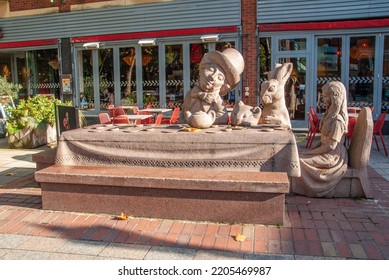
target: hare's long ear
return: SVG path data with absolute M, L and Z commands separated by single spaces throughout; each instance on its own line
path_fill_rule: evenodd
M 277 79 L 280 83 L 285 84 L 288 79 L 290 76 L 292 72 L 293 68 L 293 64 L 291 63 L 284 63 L 277 72 L 276 75 L 275 79 Z

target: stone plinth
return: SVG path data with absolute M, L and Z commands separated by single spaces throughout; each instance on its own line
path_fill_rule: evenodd
M 47 209 L 79 212 L 102 213 L 117 215 L 121 213 L 136 216 L 155 218 L 183 219 L 201 221 L 270 224 L 283 224 L 285 205 L 285 193 L 289 193 L 289 183 L 287 173 L 257 172 L 215 172 L 211 170 L 180 168 L 159 168 L 125 167 L 108 168 L 99 166 L 92 167 L 86 166 L 60 166 L 54 165 L 35 173 L 36 180 L 41 183 L 43 208 Z

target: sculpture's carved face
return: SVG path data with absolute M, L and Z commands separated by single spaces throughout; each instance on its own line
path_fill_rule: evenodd
M 201 65 L 199 76 L 199 84 L 201 89 L 207 92 L 213 92 L 220 91 L 225 82 L 225 75 L 224 73 L 218 65 L 211 63 L 206 63 L 208 64 Z
M 277 80 L 273 79 L 270 80 L 261 84 L 261 97 L 263 104 L 269 104 L 274 103 L 274 101 L 279 99 L 283 96 L 280 95 L 279 87 L 279 83 Z
M 323 102 L 326 106 L 328 108 L 330 107 L 332 102 L 331 101 L 331 96 L 327 91 L 323 91 Z

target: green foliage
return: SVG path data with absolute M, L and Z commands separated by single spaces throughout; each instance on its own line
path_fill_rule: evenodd
M 126 97 L 122 102 L 123 105 L 137 105 L 137 99 L 136 92 L 132 92 L 132 93 L 126 95 Z M 157 97 L 154 95 L 149 94 L 151 93 L 144 92 L 143 95 L 143 103 L 144 105 L 151 104 L 157 102 Z
M 34 128 L 43 123 L 47 123 L 53 126 L 55 125 L 55 105 L 61 104 L 61 101 L 56 99 L 50 99 L 44 96 L 36 96 L 28 98 L 27 100 L 20 100 L 19 104 L 15 108 L 10 110 L 10 116 L 7 120 L 7 130 L 9 134 L 14 134 L 18 131 L 30 126 Z
M 19 91 L 22 87 L 21 85 L 8 82 L 6 77 L 4 76 L 0 76 L 0 96 L 10 96 L 14 99 L 16 99 Z

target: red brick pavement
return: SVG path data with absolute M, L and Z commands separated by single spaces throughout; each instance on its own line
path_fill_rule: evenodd
M 370 176 L 375 196 L 373 200 L 359 199 L 321 199 L 290 195 L 286 199 L 286 217 L 284 226 L 273 226 L 246 224 L 229 224 L 136 218 L 123 221 L 109 215 L 78 213 L 42 210 L 41 205 L 40 189 L 33 180 L 32 174 L 0 189 L 0 233 L 47 236 L 61 238 L 90 240 L 137 244 L 171 246 L 212 250 L 224 250 L 245 253 L 263 253 L 334 257 L 357 259 L 389 259 L 389 183 L 373 170 L 369 169 Z M 234 240 L 235 234 L 243 234 L 246 238 L 242 243 Z

